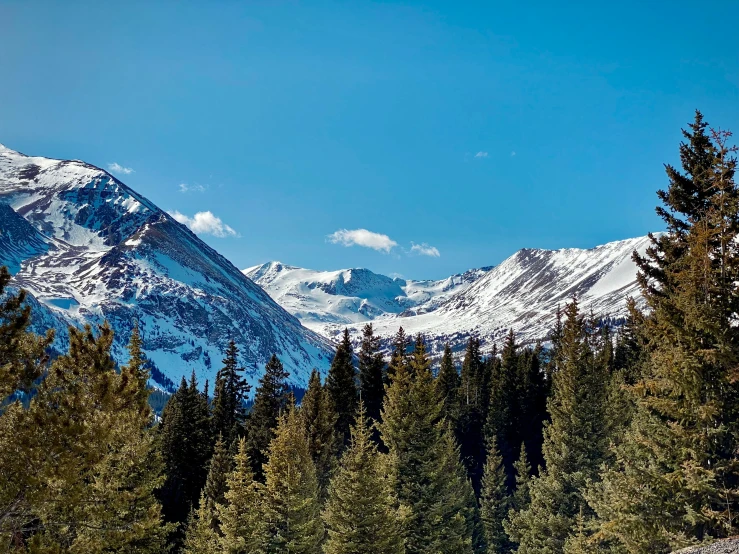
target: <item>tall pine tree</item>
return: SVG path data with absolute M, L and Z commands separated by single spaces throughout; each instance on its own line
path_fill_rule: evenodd
M 243 377 L 244 368 L 239 365 L 238 357 L 239 351 L 233 338 L 229 343 L 222 362 L 223 366 L 218 372 L 216 378 L 212 411 L 213 429 L 215 436 L 221 435 L 228 446 L 240 435 L 244 421 L 245 415 L 244 403 L 251 388 Z
M 380 337 L 374 334 L 372 323 L 367 323 L 364 328 L 360 350 L 358 355 L 359 361 L 359 378 L 361 397 L 366 409 L 368 417 L 373 421 L 379 421 L 384 395 L 384 373 L 385 365 L 381 350 Z
M 301 403 L 299 414 L 308 439 L 309 451 L 315 466 L 321 497 L 325 495 L 331 475 L 336 463 L 336 457 L 339 450 L 338 438 L 336 432 L 336 417 L 331 400 L 326 389 L 322 386 L 319 373 L 314 369 L 311 374 L 306 392 Z
M 350 437 L 350 428 L 354 421 L 357 407 L 358 397 L 356 373 L 353 363 L 353 350 L 350 339 L 348 329 L 345 329 L 341 341 L 338 346 L 326 379 L 326 388 L 337 416 L 336 427 L 338 435 L 342 445 L 347 445 Z

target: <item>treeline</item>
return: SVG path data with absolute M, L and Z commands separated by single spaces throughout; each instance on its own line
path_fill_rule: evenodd
M 283 365 L 273 355 L 253 395 L 243 376 L 238 349 L 231 341 L 213 386 L 183 379 L 156 422 L 148 405 L 147 370 L 137 330 L 132 332 L 129 363 L 117 372 L 110 357 L 111 329 L 70 330 L 70 351 L 50 363 L 44 354 L 53 337 L 29 334 L 24 294 L 8 295 L 0 306 L 0 398 L 17 391 L 34 391 L 30 403 L 5 405 L 0 420 L 0 549 L 12 552 L 124 552 L 365 554 L 501 554 L 661 553 L 739 533 L 739 241 L 739 192 L 734 181 L 735 161 L 727 132 L 711 131 L 698 112 L 680 147 L 682 171 L 667 165 L 669 188 L 658 192 L 667 233 L 654 236 L 646 255 L 635 254 L 646 311 L 629 302 L 629 315 L 618 328 L 581 311 L 575 298 L 562 310 L 545 346 L 518 346 L 512 330 L 500 347 L 484 354 L 477 339 L 471 338 L 459 367 L 447 345 L 439 367 L 433 367 L 422 336 L 410 338 L 400 328 L 387 361 L 369 324 L 356 351 L 345 331 L 324 383 L 315 370 L 300 404 L 291 395 Z M 0 273 L 0 293 L 11 279 L 5 270 Z

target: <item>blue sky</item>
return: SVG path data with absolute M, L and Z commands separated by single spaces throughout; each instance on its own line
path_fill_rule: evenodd
M 495 264 L 522 247 L 588 247 L 661 229 L 654 212 L 656 188 L 665 186 L 663 162 L 676 163 L 680 131 L 699 107 L 712 125 L 739 130 L 739 2 L 429 2 L 419 3 L 319 2 L 0 2 L 0 143 L 29 154 L 82 159 L 113 170 L 124 182 L 200 230 L 201 236 L 241 268 L 273 259 L 318 270 L 360 266 L 413 278 L 438 278 L 472 267 Z

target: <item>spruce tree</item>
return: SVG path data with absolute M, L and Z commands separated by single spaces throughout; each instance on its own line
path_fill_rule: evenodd
M 368 322 L 363 329 L 362 342 L 358 356 L 359 360 L 359 378 L 361 397 L 366 409 L 368 417 L 373 421 L 379 421 L 384 395 L 384 372 L 385 364 L 382 356 L 380 338 L 374 334 L 372 324 Z
M 386 373 L 386 383 L 390 384 L 395 375 L 401 368 L 407 364 L 408 360 L 408 350 L 410 345 L 410 341 L 402 326 L 394 336 L 391 342 L 393 349 Z
M 514 465 L 515 473 L 515 490 L 511 500 L 511 510 L 518 512 L 526 510 L 530 505 L 530 494 L 531 466 L 528 460 L 526 448 L 524 443 L 521 444 L 519 457 Z
M 348 329 L 345 329 L 341 341 L 338 346 L 326 379 L 326 387 L 337 415 L 336 427 L 338 435 L 342 445 L 347 445 L 350 437 L 350 428 L 353 423 L 357 407 L 358 397 L 356 378 L 356 373 L 353 363 L 353 350 L 350 339 Z
M 221 537 L 222 552 L 229 554 L 264 554 L 266 550 L 266 527 L 263 515 L 263 487 L 255 480 L 251 463 L 248 457 L 248 449 L 246 441 L 242 437 L 238 444 L 238 451 L 234 459 L 234 468 L 227 478 L 227 491 L 225 495 L 225 503 L 218 505 L 217 510 L 221 525 L 222 539 Z
M 321 497 L 325 495 L 330 477 L 335 465 L 337 453 L 339 449 L 338 439 L 335 428 L 336 420 L 336 415 L 327 391 L 322 385 L 318 371 L 314 369 L 311 374 L 306 392 L 302 399 L 299 414 L 308 439 L 309 451 L 315 466 Z
M 245 414 L 244 402 L 251 388 L 243 377 L 244 368 L 239 365 L 238 356 L 239 350 L 232 338 L 226 350 L 222 368 L 218 372 L 216 378 L 212 410 L 213 430 L 216 436 L 220 434 L 225 442 L 230 445 L 240 434 L 244 422 Z
M 634 256 L 640 269 L 638 280 L 650 311 L 641 318 L 638 334 L 645 343 L 645 362 L 634 384 L 627 387 L 634 402 L 633 419 L 613 453 L 615 458 L 604 473 L 602 483 L 595 485 L 587 497 L 598 516 L 596 538 L 603 544 L 633 552 L 666 552 L 688 544 L 736 534 L 739 529 L 735 515 L 739 507 L 739 392 L 735 369 L 739 360 L 739 330 L 735 324 L 739 301 L 735 283 L 739 280 L 739 192 L 734 181 L 735 162 L 726 132 L 709 132 L 699 111 L 680 148 L 682 172 L 668 165 L 669 189 L 657 193 L 664 204 L 656 209 L 667 225 L 668 233 L 655 237 L 645 257 Z
M 455 433 L 460 447 L 462 459 L 476 492 L 479 493 L 485 456 L 485 429 L 486 413 L 488 409 L 487 401 L 489 397 L 488 364 L 483 363 L 480 347 L 480 341 L 475 337 L 470 337 L 463 362 L 458 393 L 459 414 L 455 422 Z
M 265 366 L 265 371 L 259 382 L 255 395 L 254 402 L 249 417 L 247 427 L 247 442 L 248 454 L 252 464 L 252 469 L 258 481 L 263 481 L 263 465 L 267 460 L 267 450 L 273 438 L 279 417 L 287 405 L 289 396 L 289 389 L 287 383 L 288 374 L 277 356 L 273 354 L 271 358 Z
M 599 466 L 604 460 L 608 437 L 603 425 L 605 415 L 607 376 L 591 347 L 592 341 L 585 319 L 579 312 L 577 303 L 574 299 L 567 307 L 561 338 L 556 355 L 557 370 L 553 376 L 553 394 L 548 405 L 551 420 L 545 427 L 543 448 L 546 467 L 530 484 L 530 504 L 528 508 L 512 513 L 505 527 L 510 537 L 519 545 L 517 551 L 521 554 L 562 554 L 566 539 L 575 529 L 576 519 L 584 500 L 585 488 L 589 481 L 597 479 Z
M 323 524 L 320 517 L 319 488 L 314 466 L 310 456 L 307 437 L 297 412 L 293 407 L 280 417 L 276 434 L 269 447 L 269 459 L 264 468 L 266 481 L 264 491 L 264 521 L 267 527 L 267 553 L 274 554 L 288 552 L 296 554 L 318 554 L 324 534 Z
M 446 343 L 444 349 L 439 371 L 436 381 L 436 391 L 443 404 L 442 415 L 453 427 L 458 415 L 459 403 L 458 392 L 460 384 L 460 378 L 457 370 L 454 364 L 450 345 Z
M 227 476 L 231 472 L 232 460 L 229 454 L 229 449 L 220 434 L 216 441 L 213 454 L 208 465 L 208 473 L 203 492 L 210 503 L 214 506 L 225 502 L 225 494 L 227 490 Z
M 327 539 L 323 550 L 324 554 L 400 554 L 404 552 L 399 516 L 387 473 L 387 465 L 372 439 L 371 421 L 366 416 L 363 403 L 360 404 L 357 422 L 352 428 L 351 445 L 342 457 L 339 469 L 331 481 L 327 503 L 322 515 L 327 531 Z
M 502 458 L 497 448 L 494 437 L 489 444 L 482 482 L 482 490 L 480 500 L 480 506 L 481 520 L 488 554 L 501 554 L 510 552 L 510 543 L 503 526 L 511 504 L 511 499 L 508 493 L 507 477 Z

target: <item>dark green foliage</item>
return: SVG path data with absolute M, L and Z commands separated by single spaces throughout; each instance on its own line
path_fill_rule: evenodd
M 448 343 L 445 346 L 436 382 L 436 388 L 437 394 L 443 405 L 442 412 L 442 416 L 454 427 L 459 408 L 459 398 L 458 394 L 460 383 L 460 379 L 459 374 L 453 360 L 451 348 Z
M 407 364 L 408 360 L 408 350 L 410 346 L 410 340 L 401 326 L 392 340 L 392 351 L 390 361 L 387 368 L 386 375 L 386 383 L 389 384 L 399 370 Z
M 342 339 L 338 346 L 326 379 L 326 388 L 337 416 L 336 427 L 337 433 L 342 445 L 347 446 L 350 438 L 350 429 L 354 421 L 358 403 L 358 396 L 356 372 L 353 363 L 353 350 L 347 328 L 345 329 Z
M 265 366 L 265 372 L 260 379 L 256 392 L 254 402 L 247 422 L 247 449 L 254 473 L 258 481 L 263 481 L 263 465 L 267 460 L 267 450 L 273 438 L 279 417 L 288 404 L 289 390 L 287 383 L 288 374 L 279 360 L 274 354 Z
M 462 366 L 460 386 L 458 390 L 458 413 L 455 423 L 455 432 L 457 440 L 460 446 L 462 459 L 476 492 L 480 490 L 485 454 L 485 424 L 489 403 L 491 366 L 483 362 L 480 350 L 480 340 L 472 336 L 468 343 Z
M 203 492 L 208 501 L 214 506 L 225 502 L 225 494 L 227 487 L 226 483 L 228 475 L 231 471 L 232 461 L 232 456 L 229 455 L 229 450 L 221 435 L 219 435 L 214 447 L 213 454 L 208 465 L 208 474 Z
M 361 398 L 369 418 L 375 422 L 379 421 L 384 395 L 384 373 L 385 365 L 381 351 L 380 338 L 374 334 L 372 324 L 368 323 L 364 328 L 361 346 L 358 356 L 359 360 L 359 378 Z
M 244 402 L 250 390 L 250 386 L 243 377 L 244 368 L 239 366 L 238 357 L 239 351 L 234 340 L 230 340 L 223 361 L 223 366 L 218 372 L 216 378 L 212 410 L 212 425 L 215 436 L 221 435 L 227 444 L 231 444 L 240 434 L 244 422 L 245 414 Z
M 206 481 L 208 470 L 208 461 L 212 455 L 211 429 L 208 403 L 203 393 L 199 392 L 194 372 L 189 383 L 183 378 L 179 388 L 172 396 L 162 412 L 162 418 L 158 428 L 158 443 L 165 466 L 166 480 L 159 494 L 165 518 L 168 522 L 182 525 L 187 521 L 191 508 L 196 507 L 202 489 Z M 180 528 L 172 540 L 176 544 L 180 544 L 183 538 L 184 528 Z

